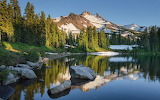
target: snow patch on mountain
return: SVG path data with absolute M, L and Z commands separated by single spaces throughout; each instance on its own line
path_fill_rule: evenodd
M 54 18 L 53 21 L 55 22 L 59 22 L 61 19 L 61 17 L 56 17 L 58 18 Z
M 107 22 L 102 19 L 103 18 L 98 18 L 96 15 L 86 14 L 83 16 L 92 23 L 96 28 L 100 28 L 104 26 L 106 24 L 112 24 L 109 22 Z
M 68 33 L 74 30 L 79 30 L 71 23 L 65 25 L 63 25 L 65 24 L 61 25 L 60 29 L 61 29 L 66 32 Z
M 127 25 L 121 26 L 127 29 L 138 31 L 142 31 L 141 32 L 145 30 L 146 28 L 147 27 L 137 25 L 135 24 L 131 24 Z

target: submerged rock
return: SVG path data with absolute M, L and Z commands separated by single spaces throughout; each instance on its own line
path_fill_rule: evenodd
M 94 70 L 90 68 L 83 65 L 80 65 L 76 66 L 70 66 L 70 70 L 71 78 L 85 79 L 88 80 L 94 80 L 96 78 L 96 74 Z
M 49 90 L 48 90 L 50 94 L 54 94 L 59 93 L 71 87 L 71 81 L 69 80 L 67 81 L 66 81 L 55 87 Z
M 4 80 L 2 84 L 5 85 L 6 85 L 17 82 L 17 79 L 18 81 L 19 77 L 17 77 L 13 74 L 10 72 L 7 77 L 6 80 Z

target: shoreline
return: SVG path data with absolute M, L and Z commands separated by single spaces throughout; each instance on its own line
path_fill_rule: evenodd
M 87 53 L 59 53 L 55 54 L 49 54 L 46 56 L 44 56 L 50 59 L 55 59 L 69 56 L 74 55 L 78 55 L 85 54 Z

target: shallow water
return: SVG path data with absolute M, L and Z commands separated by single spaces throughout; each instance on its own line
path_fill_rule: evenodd
M 92 56 L 78 55 L 76 56 L 71 56 L 58 59 L 51 60 L 40 69 L 35 69 L 38 79 L 36 80 L 21 81 L 21 82 L 13 86 L 16 91 L 8 100 L 50 100 L 54 99 L 61 100 L 160 100 L 160 94 L 159 96 L 160 90 L 160 57 L 156 56 L 120 56 L 116 57 L 98 56 Z M 92 68 L 97 73 L 97 77 L 94 81 L 83 84 L 79 86 L 72 86 L 69 90 L 64 91 L 60 94 L 54 95 L 48 95 L 47 90 L 65 81 L 70 79 L 69 66 L 74 65 L 78 65 L 83 64 Z M 44 79 L 44 82 L 40 82 L 39 79 Z M 45 68 L 49 65 L 50 67 Z

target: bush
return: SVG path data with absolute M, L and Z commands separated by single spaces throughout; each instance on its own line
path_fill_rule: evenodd
M 9 73 L 9 70 L 3 70 L 1 71 L 0 72 L 0 83 L 4 81 L 7 77 Z
M 4 49 L 0 48 L 0 65 L 15 65 L 18 58 L 17 54 L 16 53 L 10 52 Z
M 25 59 L 28 61 L 34 62 L 38 61 L 40 55 L 37 51 L 33 50 L 26 52 L 29 53 L 25 55 Z

